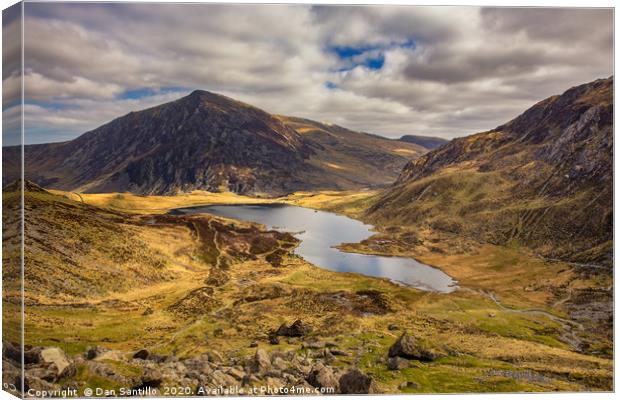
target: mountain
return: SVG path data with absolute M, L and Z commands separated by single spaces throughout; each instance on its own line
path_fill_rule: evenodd
M 397 140 L 404 142 L 416 144 L 430 150 L 434 149 L 448 142 L 448 140 L 442 138 L 429 136 L 409 135 L 405 135 Z
M 492 130 L 457 139 L 407 164 L 396 182 L 381 194 L 369 209 L 367 216 L 372 220 L 394 225 L 424 227 L 474 238 L 491 243 L 524 245 L 547 257 L 567 259 L 578 262 L 612 264 L 613 209 L 613 77 L 571 88 L 560 96 L 553 96 L 538 103 L 513 120 Z
M 428 151 L 423 147 L 413 144 L 399 142 L 375 135 L 353 131 L 336 125 L 318 122 L 306 119 L 280 116 L 282 122 L 300 134 L 304 143 L 311 149 L 312 153 L 307 163 L 323 173 L 329 172 L 331 183 L 339 187 L 363 187 L 383 185 L 387 182 L 392 183 L 398 176 L 406 162 Z
M 43 186 L 66 190 L 89 192 L 129 191 L 140 194 L 170 194 L 198 189 L 213 191 L 228 190 L 239 193 L 277 195 L 299 190 L 350 189 L 391 183 L 407 161 L 423 153 L 424 149 L 414 145 L 393 145 L 389 139 L 343 130 L 341 135 L 333 134 L 328 141 L 314 140 L 312 135 L 302 135 L 286 122 L 287 118 L 279 118 L 255 107 L 207 91 L 194 91 L 190 95 L 175 101 L 120 117 L 69 142 L 25 146 L 26 177 Z M 346 147 L 349 137 L 356 137 L 359 153 L 350 152 L 340 159 L 332 153 Z M 19 154 L 17 148 L 4 149 L 7 167 Z M 5 183 L 18 178 L 8 174 Z

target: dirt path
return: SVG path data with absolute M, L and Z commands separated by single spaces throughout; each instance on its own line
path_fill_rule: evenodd
M 544 316 L 562 325 L 563 329 L 562 335 L 560 337 L 563 341 L 571 346 L 574 350 L 579 351 L 583 342 L 583 341 L 576 333 L 576 331 L 585 331 L 585 327 L 581 323 L 568 319 L 562 318 L 547 311 L 539 309 L 519 309 L 508 307 L 501 303 L 494 292 L 486 290 L 479 290 L 467 288 L 462 288 L 462 289 L 482 295 L 492 300 L 502 311 L 519 314 Z M 568 299 L 564 299 L 565 302 Z

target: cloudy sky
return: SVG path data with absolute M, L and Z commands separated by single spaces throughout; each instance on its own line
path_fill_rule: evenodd
M 273 113 L 304 117 L 392 137 L 414 134 L 451 138 L 489 129 L 509 120 L 541 98 L 560 93 L 574 85 L 612 75 L 613 15 L 610 9 L 538 9 L 455 7 L 350 7 L 289 5 L 87 4 L 25 3 L 25 87 L 26 143 L 37 143 L 68 140 L 123 114 L 182 97 L 197 88 L 217 92 L 250 103 Z M 19 86 L 19 70 L 6 59 L 19 56 L 18 42 L 20 21 L 4 14 L 3 128 L 9 132 L 17 130 L 19 111 L 15 101 Z

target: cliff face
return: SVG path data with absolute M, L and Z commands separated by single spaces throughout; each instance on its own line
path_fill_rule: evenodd
M 538 103 L 513 120 L 492 130 L 457 139 L 407 164 L 398 179 L 369 210 L 370 217 L 394 223 L 400 220 L 409 225 L 427 224 L 438 229 L 469 235 L 495 243 L 519 242 L 550 256 L 566 257 L 582 261 L 611 261 L 611 250 L 613 211 L 613 77 L 571 88 L 562 95 L 551 97 Z
M 338 128 L 347 135 L 332 134 L 327 142 L 312 134 L 302 134 L 295 129 L 296 119 L 273 116 L 255 107 L 207 91 L 196 91 L 184 98 L 146 110 L 131 113 L 112 121 L 69 142 L 25 146 L 26 177 L 45 187 L 88 192 L 128 191 L 141 194 L 170 194 L 198 189 L 213 191 L 227 190 L 239 193 L 278 195 L 298 190 L 351 189 L 392 183 L 406 161 L 423 153 L 425 149 L 415 145 L 402 143 L 395 145 L 388 139 Z M 6 167 L 19 156 L 17 148 L 3 148 Z M 5 184 L 17 178 L 7 169 Z M 355 151 L 346 153 L 347 147 L 355 147 Z M 310 124 L 322 125 L 313 121 L 303 120 Z

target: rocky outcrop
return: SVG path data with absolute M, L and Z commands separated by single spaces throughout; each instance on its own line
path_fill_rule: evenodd
M 411 360 L 432 361 L 438 358 L 439 354 L 423 345 L 420 341 L 411 335 L 404 333 L 390 348 L 388 352 L 390 359 L 389 365 L 397 368 L 389 368 L 392 369 L 400 369 L 404 367 L 403 362 L 399 360 L 399 358 Z
M 267 385 L 278 394 L 278 390 L 293 386 L 306 389 L 313 394 L 316 387 L 323 394 L 353 394 L 372 393 L 373 379 L 356 368 L 346 371 L 328 364 L 319 352 L 316 359 L 307 354 L 303 356 L 294 351 L 268 351 L 259 347 L 251 357 L 228 357 L 214 350 L 192 357 L 180 359 L 174 356 L 157 356 L 144 349 L 131 352 L 122 352 L 98 346 L 88 349 L 83 356 L 68 357 L 60 349 L 52 347 L 28 349 L 37 357 L 29 360 L 37 361 L 26 365 L 25 387 L 43 390 L 57 390 L 63 388 L 77 388 L 80 395 L 85 387 L 85 382 L 75 380 L 75 372 L 79 367 L 81 376 L 93 381 L 101 380 L 131 389 L 136 394 L 162 395 L 162 385 L 197 388 L 191 395 L 208 395 L 221 388 L 236 388 L 242 391 Z M 6 350 L 3 362 L 3 382 L 15 382 L 16 388 L 20 387 L 20 372 L 14 361 L 7 358 Z M 4 349 L 10 349 L 16 347 L 9 344 Z

